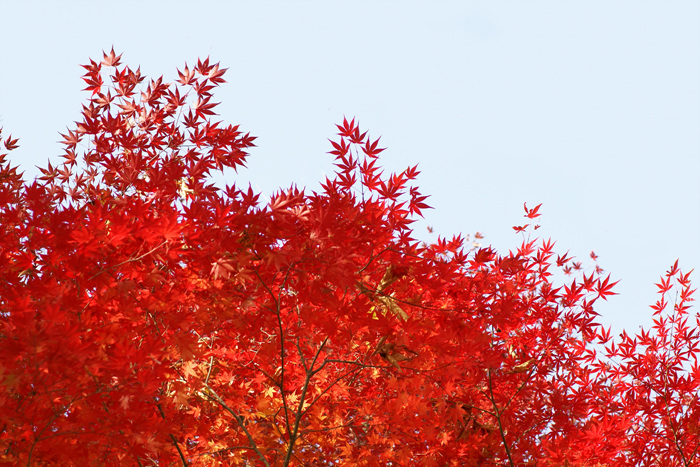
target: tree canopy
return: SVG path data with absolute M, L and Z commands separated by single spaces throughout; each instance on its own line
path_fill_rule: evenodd
M 381 145 L 353 120 L 343 119 L 329 148 L 337 170 L 314 191 L 292 187 L 278 190 L 267 204 L 249 187 L 214 185 L 211 175 L 226 168 L 242 169 L 255 139 L 235 125 L 217 122 L 212 92 L 223 82 L 224 69 L 206 59 L 179 71 L 175 83 L 147 79 L 111 52 L 85 66 L 88 98 L 79 121 L 63 135 L 63 161 L 43 167 L 39 178 L 28 183 L 6 157 L 18 140 L 6 137 L 0 167 L 0 461 L 17 465 L 638 465 L 695 465 L 700 445 L 697 402 L 700 379 L 698 316 L 689 309 L 693 291 L 689 277 L 675 264 L 661 279 L 653 329 L 614 338 L 596 320 L 595 304 L 613 293 L 614 282 L 594 265 L 589 268 L 556 251 L 553 240 L 536 238 L 540 206 L 526 207 L 521 246 L 504 254 L 474 242 L 469 236 L 440 237 L 429 244 L 418 239 L 411 225 L 429 205 L 416 186 L 417 166 L 386 174 L 380 166 Z

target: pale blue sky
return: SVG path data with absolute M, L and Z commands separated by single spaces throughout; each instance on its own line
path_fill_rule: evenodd
M 313 189 L 333 169 L 327 141 L 344 115 L 353 116 L 388 148 L 383 159 L 386 168 L 396 170 L 417 162 L 422 172 L 418 182 L 434 207 L 418 229 L 427 239 L 426 224 L 441 234 L 484 232 L 486 241 L 505 251 L 521 242 L 510 226 L 522 223 L 522 205 L 543 203 L 540 234 L 556 239 L 559 249 L 585 260 L 592 249 L 598 253 L 601 266 L 621 280 L 617 295 L 599 309 L 604 323 L 633 330 L 650 322 L 649 306 L 656 300 L 654 281 L 678 258 L 687 271 L 700 265 L 700 1 L 623 1 L 299 2 L 118 2 L 84 1 L 38 2 L 1 0 L 0 5 L 0 124 L 23 144 L 11 157 L 30 175 L 60 152 L 58 133 L 77 120 L 83 99 L 80 65 L 113 46 L 130 66 L 140 66 L 147 75 L 173 80 L 176 68 L 206 56 L 228 68 L 227 83 L 216 95 L 222 117 L 259 137 L 247 170 L 226 175 L 228 182 L 251 183 L 266 193 L 294 182 Z

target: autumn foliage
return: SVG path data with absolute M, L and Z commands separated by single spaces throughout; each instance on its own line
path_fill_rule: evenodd
M 216 121 L 212 91 L 223 82 L 224 69 L 206 60 L 180 70 L 175 83 L 150 80 L 123 64 L 113 51 L 84 67 L 89 101 L 83 108 L 81 121 L 63 135 L 63 162 L 45 166 L 39 179 L 27 183 L 2 153 L 0 162 L 0 460 L 11 465 L 553 465 L 697 465 L 700 442 L 699 321 L 690 307 L 693 292 L 689 277 L 675 264 L 661 279 L 652 329 L 613 338 L 596 320 L 595 304 L 613 293 L 614 282 L 594 265 L 586 267 L 555 251 L 553 241 L 535 238 L 540 206 L 524 209 L 528 225 L 516 227 L 524 241 L 511 252 L 500 253 L 460 236 L 422 243 L 411 224 L 429 206 L 415 185 L 417 167 L 388 175 L 379 167 L 380 143 L 345 118 L 329 148 L 337 169 L 316 191 L 281 189 L 266 203 L 250 187 L 213 185 L 212 175 L 226 168 L 242 169 L 255 139 L 238 127 Z M 8 152 L 18 144 L 10 137 L 2 142 Z

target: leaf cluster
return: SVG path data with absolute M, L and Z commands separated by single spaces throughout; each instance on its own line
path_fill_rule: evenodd
M 698 316 L 690 313 L 691 280 L 675 266 L 662 278 L 653 329 L 615 340 L 596 321 L 595 303 L 612 294 L 614 283 L 597 267 L 587 274 L 569 255 L 557 255 L 552 241 L 529 237 L 538 226 L 516 226 L 525 239 L 517 249 L 504 255 L 459 236 L 426 243 L 417 240 L 411 224 L 430 206 L 415 185 L 417 166 L 386 174 L 379 165 L 380 146 L 353 120 L 344 119 L 330 148 L 337 170 L 313 193 L 293 187 L 276 192 L 266 204 L 250 187 L 214 186 L 211 175 L 226 168 L 242 168 L 255 139 L 235 126 L 216 121 L 213 90 L 222 83 L 225 70 L 205 59 L 178 72 L 176 83 L 148 79 L 125 65 L 113 50 L 84 67 L 89 98 L 80 121 L 63 135 L 63 162 L 43 168 L 41 178 L 29 183 L 0 156 L 0 461 L 22 465 L 694 465 L 698 446 Z M 533 223 L 541 214 L 525 205 L 525 217 Z M 679 295 L 670 313 L 667 298 L 674 289 Z M 2 142 L 7 152 L 17 147 L 16 138 Z M 570 275 L 557 286 L 557 270 Z

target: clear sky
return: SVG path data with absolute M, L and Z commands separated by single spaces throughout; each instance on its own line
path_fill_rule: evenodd
M 128 64 L 171 81 L 184 63 L 208 56 L 229 68 L 226 85 L 216 94 L 221 118 L 259 137 L 247 170 L 226 175 L 228 182 L 251 183 L 266 194 L 294 183 L 314 189 L 333 168 L 327 138 L 335 136 L 334 123 L 353 116 L 387 147 L 383 166 L 395 171 L 418 162 L 422 172 L 418 182 L 434 208 L 417 228 L 427 238 L 426 225 L 443 235 L 480 232 L 500 251 L 518 246 L 520 238 L 510 227 L 522 223 L 522 205 L 543 203 L 540 234 L 556 240 L 559 250 L 584 259 L 595 249 L 601 266 L 620 280 L 619 294 L 599 309 L 604 323 L 634 331 L 649 324 L 658 276 L 678 258 L 684 270 L 700 266 L 700 1 L 580 1 L 340 2 L 74 1 L 46 2 L 0 0 L 0 124 L 23 145 L 11 155 L 30 177 L 60 152 L 58 133 L 77 120 L 84 98 L 81 64 L 114 46 Z

